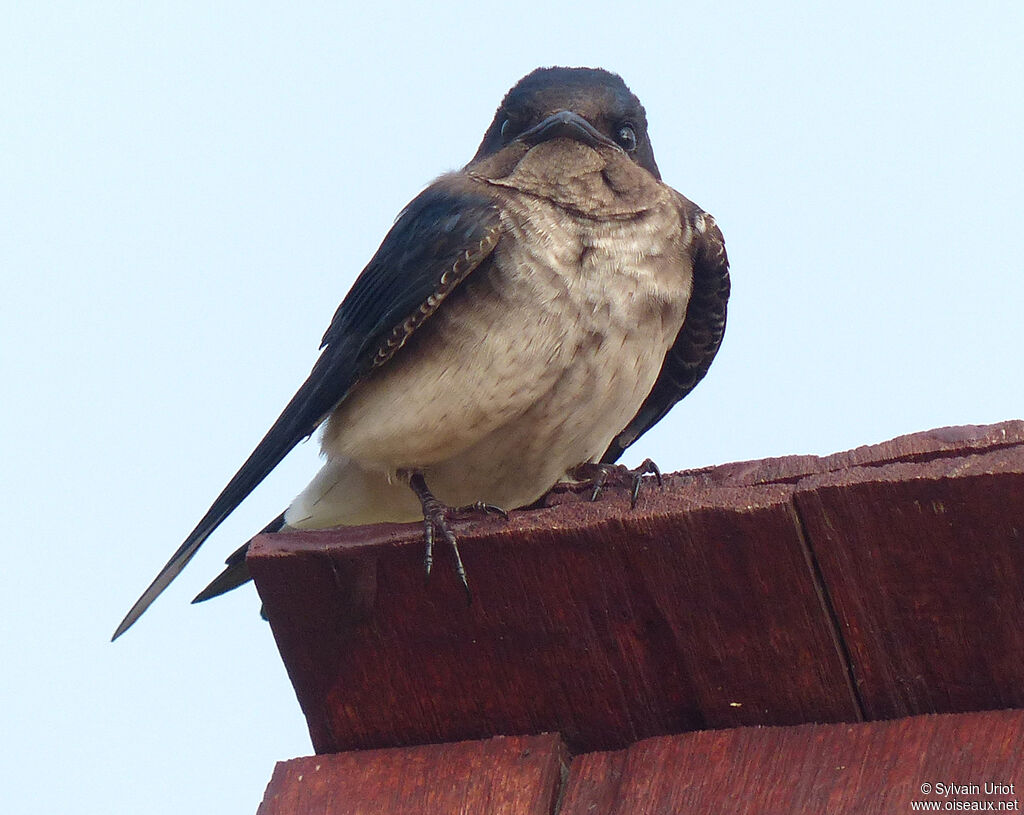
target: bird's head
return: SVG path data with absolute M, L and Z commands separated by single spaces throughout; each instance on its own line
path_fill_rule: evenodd
M 552 67 L 536 69 L 518 82 L 505 96 L 470 165 L 476 165 L 510 148 L 521 150 L 560 138 L 570 139 L 594 148 L 610 148 L 618 151 L 659 180 L 660 176 L 648 135 L 645 109 L 619 76 L 601 69 Z

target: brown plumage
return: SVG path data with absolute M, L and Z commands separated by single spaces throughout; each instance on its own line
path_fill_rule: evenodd
M 506 95 L 473 160 L 460 171 L 440 177 L 406 208 L 335 314 L 314 370 L 259 446 L 119 627 L 122 634 L 181 569 L 203 541 L 297 442 L 321 425 L 327 464 L 285 512 L 282 523 L 297 528 L 422 519 L 455 546 L 442 507 L 484 502 L 512 509 L 531 504 L 580 463 L 614 460 L 702 379 L 722 340 L 729 289 L 728 263 L 720 231 L 711 216 L 661 181 L 649 139 L 644 110 L 619 77 L 598 69 L 539 69 L 523 79 Z M 204 599 L 247 580 L 243 549 L 231 557 L 227 571 L 197 599 Z

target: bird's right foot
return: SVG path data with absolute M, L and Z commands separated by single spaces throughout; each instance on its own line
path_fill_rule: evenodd
M 438 500 L 428 488 L 421 472 L 413 471 L 409 476 L 409 484 L 420 500 L 424 518 L 424 535 L 425 541 L 424 568 L 428 578 L 432 570 L 434 542 L 438 535 L 448 542 L 453 554 L 455 569 L 464 589 L 468 603 L 472 603 L 472 594 L 469 587 L 465 568 L 459 551 L 457 538 L 449 523 L 455 516 L 473 512 L 482 512 L 486 514 L 497 514 L 508 520 L 508 513 L 500 507 L 482 502 L 459 507 L 450 507 Z

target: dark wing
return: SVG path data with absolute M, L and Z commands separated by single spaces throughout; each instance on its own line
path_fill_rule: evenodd
M 261 442 L 213 503 L 209 510 L 125 617 L 112 638 L 116 639 L 137 619 L 181 571 L 209 535 L 300 441 L 312 434 L 361 377 L 390 358 L 460 282 L 492 252 L 500 237 L 499 212 L 491 199 L 454 190 L 452 182 L 441 181 L 426 189 L 401 213 L 382 244 L 339 307 L 323 339 L 322 352 L 311 373 Z
M 730 286 L 729 265 L 722 234 L 711 215 L 697 210 L 693 218 L 695 234 L 693 245 L 693 287 L 684 323 L 666 357 L 661 371 L 651 392 L 629 424 L 616 436 L 602 458 L 602 463 L 614 463 L 629 446 L 666 415 L 673 406 L 693 389 L 706 374 L 719 348 L 724 335 Z

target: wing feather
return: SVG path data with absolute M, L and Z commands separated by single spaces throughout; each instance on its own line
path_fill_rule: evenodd
M 458 191 L 442 181 L 427 188 L 401 213 L 378 250 L 338 308 L 321 344 L 322 352 L 310 374 L 262 440 L 119 625 L 112 639 L 124 633 L 182 570 L 210 534 L 302 439 L 307 438 L 345 397 L 355 383 L 371 369 L 386 364 L 413 332 L 434 313 L 451 291 L 488 257 L 500 238 L 499 211 L 490 198 Z
M 674 405 L 692 391 L 706 374 L 720 347 L 725 331 L 730 286 L 729 265 L 722 234 L 712 216 L 697 209 L 692 218 L 694 237 L 692 244 L 693 262 L 693 287 L 684 322 L 664 361 L 662 369 L 652 390 L 632 420 L 615 438 L 601 459 L 602 463 L 615 463 L 629 446 L 666 415 Z M 686 206 L 694 206 L 684 199 Z

